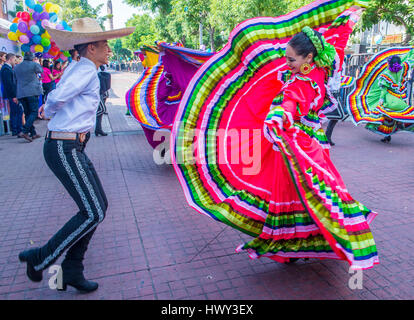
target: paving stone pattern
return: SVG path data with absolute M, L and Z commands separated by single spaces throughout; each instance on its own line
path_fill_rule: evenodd
M 46 269 L 42 283 L 33 283 L 27 280 L 25 265 L 19 263 L 17 256 L 21 250 L 42 245 L 77 211 L 76 205 L 46 165 L 42 155 L 43 140 L 39 139 L 31 143 L 9 136 L 0 136 L 0 219 L 0 299 L 162 299 L 368 299 L 414 299 L 414 134 L 396 134 L 389 145 L 381 143 L 379 137 L 347 121 L 338 124 L 334 131 L 333 140 L 337 143 L 330 153 L 352 196 L 380 214 L 371 225 L 380 255 L 380 264 L 372 269 L 363 271 L 363 289 L 351 290 L 348 284 L 351 275 L 347 263 L 342 261 L 324 260 L 299 261 L 291 265 L 280 264 L 267 259 L 251 260 L 246 253 L 235 253 L 235 248 L 250 237 L 198 213 L 188 206 L 172 166 L 154 164 L 152 148 L 148 144 L 139 125 L 132 118 L 125 115 L 124 93 L 137 80 L 137 75 L 129 73 L 113 73 L 113 93 L 108 101 L 109 115 L 104 118 L 104 129 L 111 134 L 106 137 L 92 137 L 86 149 L 98 172 L 109 200 L 109 208 L 105 219 L 93 237 L 85 261 L 85 276 L 100 283 L 100 288 L 94 293 L 82 295 L 71 288 L 66 292 L 58 292 L 49 288 L 50 275 Z M 46 121 L 37 121 L 36 125 L 43 135 L 46 130 Z

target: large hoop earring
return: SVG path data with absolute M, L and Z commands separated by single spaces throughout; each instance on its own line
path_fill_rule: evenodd
M 311 72 L 311 68 L 312 69 L 310 64 L 306 63 L 305 63 L 303 64 L 302 64 L 300 68 L 300 72 L 305 75 L 309 74 Z

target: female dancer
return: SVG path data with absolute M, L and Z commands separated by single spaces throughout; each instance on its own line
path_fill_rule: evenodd
M 414 49 L 409 47 L 407 48 L 395 48 L 387 49 L 377 54 L 369 60 L 363 69 L 354 89 L 350 94 L 347 100 L 348 109 L 355 124 L 366 123 L 366 129 L 383 136 L 382 142 L 387 143 L 391 142 L 391 135 L 399 131 L 414 132 L 414 106 L 408 106 L 407 84 L 410 71 L 414 63 Z
M 379 262 L 374 240 L 368 225 L 376 214 L 352 198 L 329 156 L 329 145 L 319 121 L 330 110 L 335 102 L 328 89 L 328 82 L 332 75 L 340 69 L 342 53 L 355 22 L 355 1 L 326 1 L 320 0 L 282 17 L 252 19 L 240 24 L 231 33 L 228 45 L 201 67 L 186 90 L 175 120 L 172 135 L 172 157 L 176 172 L 190 205 L 200 212 L 254 237 L 251 241 L 239 246 L 236 251 L 246 250 L 252 258 L 268 257 L 279 262 L 286 263 L 299 258 L 338 259 L 347 261 L 354 269 L 370 268 Z M 312 29 L 307 24 L 322 31 L 324 36 Z

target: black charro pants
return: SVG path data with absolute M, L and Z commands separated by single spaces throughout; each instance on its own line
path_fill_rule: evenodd
M 47 268 L 51 265 L 66 251 L 66 255 L 62 265 L 64 277 L 73 279 L 77 277 L 82 277 L 83 266 L 82 262 L 90 240 L 98 225 L 104 220 L 108 204 L 107 199 L 101 183 L 92 163 L 84 152 L 85 147 L 90 135 L 89 132 L 86 140 L 83 144 L 77 139 L 76 141 L 68 140 L 54 140 L 47 138 L 44 145 L 44 157 L 48 166 L 63 185 L 80 209 L 43 247 L 36 249 L 36 254 L 32 257 L 33 261 L 29 261 L 34 266 L 35 270 L 43 270 Z

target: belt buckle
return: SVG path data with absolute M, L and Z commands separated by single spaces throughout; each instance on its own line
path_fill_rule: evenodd
M 62 132 L 53 131 L 50 133 L 50 137 L 51 139 L 64 140 L 76 140 L 76 134 L 67 132 Z

